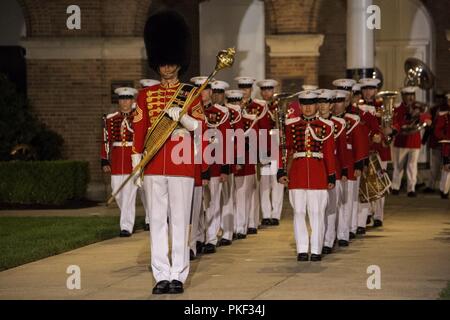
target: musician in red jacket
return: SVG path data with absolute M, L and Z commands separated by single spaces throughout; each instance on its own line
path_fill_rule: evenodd
M 132 108 L 137 89 L 126 87 L 116 88 L 115 92 L 118 96 L 119 111 L 104 116 L 103 141 L 101 152 L 101 163 L 103 172 L 111 174 L 111 182 L 113 193 L 132 172 L 131 153 L 132 153 L 133 129 L 132 127 L 134 112 Z M 137 186 L 132 183 L 128 183 L 116 197 L 116 201 L 120 209 L 120 237 L 128 237 L 132 235 L 135 219 L 135 202 L 137 190 Z
M 309 261 L 308 251 L 311 243 L 311 261 L 320 261 L 325 231 L 325 213 L 328 197 L 328 190 L 334 188 L 336 180 L 334 153 L 335 149 L 334 142 L 334 126 L 332 121 L 319 118 L 317 114 L 317 94 L 310 91 L 304 91 L 299 94 L 299 100 L 303 115 L 296 117 L 289 117 L 286 121 L 286 143 L 289 156 L 292 160 L 287 172 L 280 168 L 278 175 L 279 182 L 288 185 L 290 202 L 294 210 L 294 230 L 298 256 L 298 261 Z M 306 221 L 307 212 L 311 227 L 311 234 L 309 237 Z
M 331 110 L 333 102 L 335 98 L 335 94 L 334 90 L 323 89 L 315 91 L 318 95 L 318 107 L 320 118 L 322 118 L 333 122 L 334 130 L 335 150 L 334 150 L 336 173 L 336 187 L 328 190 L 328 201 L 325 213 L 325 223 L 326 227 L 324 243 L 322 254 L 331 254 L 336 239 L 337 225 L 338 222 L 337 215 L 339 208 L 345 200 L 344 195 L 345 185 L 347 180 L 348 168 L 347 146 L 346 135 L 346 121 L 343 119 L 332 115 Z
M 196 96 L 197 90 L 193 85 L 179 83 L 178 75 L 186 71 L 189 63 L 190 31 L 182 16 L 174 11 L 160 11 L 149 18 L 145 26 L 144 37 L 149 65 L 161 78 L 161 83 L 147 88 L 140 91 L 137 100 L 136 114 L 133 121 L 134 136 L 132 162 L 134 167 L 138 165 L 146 148 L 146 137 L 148 129 L 155 125 L 159 117 L 169 117 L 178 123 L 177 127 L 144 169 L 144 189 L 152 194 L 152 206 L 150 216 L 151 258 L 151 266 L 156 283 L 152 294 L 180 293 L 184 291 L 183 284 L 186 280 L 189 272 L 189 226 L 194 186 L 195 171 L 193 131 L 200 127 L 195 115 L 202 115 L 201 100 Z M 171 259 L 169 259 L 169 241 L 171 245 Z M 170 231 L 167 223 L 170 211 Z M 183 114 L 182 109 L 188 111 Z
M 450 186 L 450 125 L 450 111 L 446 110 L 438 113 L 434 130 L 434 134 L 438 142 L 441 146 L 442 156 L 442 162 L 443 166 L 441 174 L 440 186 L 441 198 L 444 199 L 448 199 Z M 447 100 L 447 104 L 450 109 L 450 92 L 446 96 Z
M 401 90 L 402 102 L 394 111 L 393 128 L 396 134 L 395 136 L 393 152 L 394 156 L 393 162 L 394 168 L 392 184 L 392 194 L 397 195 L 399 192 L 404 171 L 404 166 L 407 161 L 407 187 L 408 197 L 416 197 L 415 187 L 417 179 L 418 161 L 421 145 L 421 135 L 417 127 L 425 123 L 428 127 L 432 123 L 430 114 L 421 110 L 420 106 L 416 104 L 415 95 L 416 87 L 406 87 Z

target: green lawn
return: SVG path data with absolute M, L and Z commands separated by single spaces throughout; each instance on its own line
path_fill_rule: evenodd
M 93 243 L 118 236 L 119 232 L 119 217 L 0 217 L 0 271 L 67 251 Z M 144 225 L 144 217 L 140 216 L 136 218 L 135 229 L 141 229 Z

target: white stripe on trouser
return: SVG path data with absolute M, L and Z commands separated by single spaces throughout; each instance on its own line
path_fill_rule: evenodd
M 144 176 L 144 188 L 147 194 L 152 194 L 152 210 L 150 213 L 150 230 L 151 264 L 154 277 L 157 282 L 164 280 L 177 280 L 184 283 L 187 278 L 189 271 L 189 223 L 193 197 L 194 179 L 190 177 L 162 176 Z M 171 232 L 171 264 L 169 260 L 169 233 L 167 221 L 169 213 L 170 208 L 170 217 L 169 221 Z
M 336 180 L 336 187 L 328 191 L 328 199 L 326 208 L 324 222 L 325 220 L 325 235 L 324 246 L 333 247 L 334 242 L 336 238 L 336 228 L 337 214 L 339 205 L 338 194 L 338 184 L 340 184 L 340 180 Z M 340 186 L 339 189 L 343 189 Z
M 235 194 L 234 177 L 233 173 L 228 176 L 228 183 L 229 189 L 227 193 L 229 199 L 222 198 L 221 222 L 222 238 L 228 240 L 232 240 L 233 233 L 234 229 L 235 213 L 235 206 L 234 208 L 235 200 Z
M 260 189 L 261 207 L 262 215 L 263 219 L 280 219 L 282 210 L 284 190 L 284 185 L 277 182 L 277 175 L 261 175 L 260 182 Z
M 383 221 L 384 217 L 384 213 L 385 197 L 382 197 L 374 202 L 373 204 L 374 208 L 374 219 L 378 220 Z M 382 169 L 386 170 L 387 168 L 388 162 L 386 161 L 381 161 L 381 165 Z
M 220 215 L 221 207 L 220 202 L 222 185 L 220 181 L 220 177 L 211 177 L 209 184 L 211 199 L 209 206 L 205 212 L 206 243 L 217 245 L 217 235 L 219 231 L 220 227 Z
M 440 187 L 440 191 L 446 194 L 449 192 L 450 188 L 450 172 L 446 171 L 442 169 L 441 174 Z
M 260 188 L 259 184 L 260 184 L 258 179 L 257 178 L 256 173 L 254 176 L 254 184 L 252 188 L 252 193 L 251 198 L 252 200 L 251 207 L 249 215 L 248 224 L 248 228 L 256 228 L 259 226 L 260 208 L 260 199 L 259 188 Z
M 151 201 L 147 202 L 145 194 L 144 187 L 143 186 L 138 188 L 138 193 L 144 209 L 145 215 L 145 223 L 148 224 L 149 224 L 149 220 L 150 210 Z
M 315 190 L 293 189 L 289 191 L 289 197 L 294 213 L 294 232 L 296 241 L 297 253 L 307 253 L 309 248 L 309 244 L 311 241 L 311 254 L 321 254 L 324 239 L 325 227 L 324 218 L 328 195 L 327 190 Z M 311 227 L 311 236 L 309 236 L 306 221 L 306 213 L 308 213 L 309 222 Z
M 358 222 L 359 199 L 359 195 L 360 177 L 357 177 L 356 181 L 353 181 L 349 180 L 348 189 L 348 194 L 352 202 L 351 211 L 350 226 L 350 232 L 355 233 L 356 233 Z
M 353 203 L 350 198 L 348 190 L 349 186 L 349 179 L 345 182 L 338 180 L 336 186 L 337 195 L 339 203 L 338 207 L 337 228 L 337 240 L 344 240 L 349 241 L 349 236 L 351 220 L 351 216 Z
M 193 195 L 192 216 L 191 220 L 190 243 L 190 249 L 194 252 L 195 256 L 197 254 L 196 249 L 196 243 L 198 240 L 198 235 L 200 223 L 200 219 L 202 210 L 202 202 L 203 186 L 195 186 L 194 189 Z
M 442 164 L 442 161 L 441 150 L 437 149 L 430 149 L 430 176 L 428 182 L 427 187 L 434 189 L 435 189 L 436 185 L 436 182 L 440 180 Z
M 394 154 L 393 164 L 394 168 L 392 184 L 392 189 L 399 190 L 401 185 L 401 181 L 403 176 L 405 163 L 407 162 L 407 192 L 414 192 L 417 179 L 417 167 L 420 149 L 403 148 L 395 148 L 394 146 L 393 150 L 398 149 Z
M 252 205 L 252 193 L 254 189 L 255 175 L 248 175 L 244 176 L 235 176 L 236 212 L 236 233 L 247 234 L 247 230 L 249 215 Z
M 132 234 L 135 220 L 136 195 L 138 187 L 130 180 L 116 196 L 115 199 L 120 209 L 120 230 L 126 230 Z M 111 175 L 111 184 L 113 192 L 115 192 L 126 178 L 129 176 L 127 175 Z

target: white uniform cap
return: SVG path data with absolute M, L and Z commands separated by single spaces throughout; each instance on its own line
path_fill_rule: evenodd
M 361 85 L 357 83 L 353 85 L 352 90 L 353 92 L 357 92 L 361 91 Z
M 141 79 L 140 81 L 140 85 L 144 88 L 160 84 L 160 81 L 152 79 Z
M 243 97 L 243 92 L 240 90 L 228 90 L 224 92 L 226 93 L 225 94 L 227 99 L 242 99 Z
M 229 84 L 227 82 L 219 80 L 218 80 L 211 82 L 211 88 L 214 90 L 225 90 L 229 88 Z
M 337 89 L 348 90 L 348 91 L 352 90 L 352 88 L 356 83 L 356 81 L 352 79 L 336 79 L 338 80 L 334 80 L 332 83 Z
M 271 79 L 267 79 L 256 82 L 258 83 L 255 84 L 262 89 L 263 88 L 273 88 L 277 86 L 278 84 L 279 83 L 275 80 Z
M 349 92 L 345 90 L 334 90 L 335 95 L 335 99 L 347 98 L 347 97 L 349 94 Z
M 359 84 L 361 85 L 361 89 L 363 89 L 367 87 L 373 87 L 377 88 L 381 81 L 379 79 L 371 78 L 364 78 L 359 80 Z
M 305 90 L 307 91 L 301 91 L 298 96 L 298 97 L 300 104 L 313 104 L 317 102 L 317 99 L 318 95 L 313 91 Z
M 238 82 L 238 86 L 247 87 L 252 87 L 256 79 L 255 79 L 251 77 L 237 77 L 233 79 Z
M 335 94 L 334 90 L 324 89 L 318 89 L 320 90 L 315 90 L 314 93 L 316 93 L 318 99 L 324 99 L 331 100 L 334 98 Z
M 416 91 L 418 87 L 412 86 L 409 86 L 402 88 L 401 91 L 402 94 L 415 94 Z
M 306 85 L 302 85 L 302 89 L 305 91 L 313 91 L 318 89 L 318 86 L 316 85 L 312 85 L 304 84 Z
M 194 84 L 196 86 L 200 86 L 206 81 L 208 77 L 204 76 L 195 76 L 197 77 L 192 77 L 190 80 L 190 82 Z
M 119 87 L 114 90 L 114 93 L 118 95 L 120 97 L 128 97 L 132 98 L 136 95 L 138 91 L 136 89 L 129 87 Z

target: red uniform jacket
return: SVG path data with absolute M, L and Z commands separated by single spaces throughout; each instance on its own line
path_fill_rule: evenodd
M 289 182 L 288 189 L 328 189 L 328 183 L 335 183 L 336 175 L 334 150 L 335 152 L 333 122 L 315 117 L 310 119 L 302 117 L 291 117 L 286 120 L 286 144 L 289 156 L 293 158 L 291 166 L 288 174 Z
M 144 144 L 147 131 L 162 112 L 167 108 L 167 104 L 176 93 L 187 96 L 187 93 L 179 92 L 182 85 L 179 83 L 167 86 L 160 84 L 142 89 L 138 94 L 136 112 L 133 123 L 135 132 L 133 148 L 133 153 L 143 153 L 145 148 Z M 176 176 L 195 177 L 194 154 L 194 144 L 193 133 L 187 135 L 179 136 L 179 140 L 172 141 L 170 137 L 146 167 L 144 173 L 147 175 L 165 175 Z M 178 144 L 182 142 L 190 136 L 190 151 L 189 160 L 185 162 L 175 163 L 179 160 L 178 156 L 184 156 L 176 152 L 173 153 L 178 157 L 172 160 L 172 152 L 174 148 L 180 149 Z M 198 115 L 202 113 L 201 100 L 198 98 L 192 102 L 188 108 L 188 115 L 198 119 Z M 192 86 L 186 85 L 190 88 Z
M 439 112 L 437 117 L 434 132 L 434 134 L 438 141 L 443 140 L 450 140 L 450 113 L 448 110 L 443 112 Z M 450 143 L 441 143 L 441 146 L 443 161 L 444 164 L 450 164 Z
M 132 151 L 133 131 L 132 127 L 133 117 L 133 112 L 126 114 L 119 112 L 108 114 L 104 119 L 103 141 L 101 151 L 101 166 L 111 165 L 111 175 L 117 175 L 129 174 L 132 172 L 131 155 Z
M 227 154 L 226 150 L 227 146 L 227 138 L 226 131 L 232 129 L 230 124 L 229 115 L 229 111 L 227 107 L 215 104 L 215 105 L 209 107 L 204 110 L 207 127 L 208 131 L 220 131 L 218 135 L 211 138 L 210 144 L 217 144 L 221 145 L 220 151 L 221 155 L 212 154 L 221 159 L 217 159 L 217 162 L 210 164 L 209 168 L 209 172 L 211 177 L 219 177 L 222 173 L 226 174 L 230 174 L 230 166 L 227 162 Z
M 244 131 L 244 120 L 242 116 L 241 109 L 240 105 L 227 103 L 226 106 L 228 108 L 229 112 L 229 117 L 230 125 L 233 130 L 240 130 Z M 246 154 L 243 154 L 239 155 L 238 152 L 237 143 L 235 139 L 233 144 L 234 152 L 234 163 L 237 163 L 237 159 L 240 158 L 244 158 Z M 236 164 L 232 164 L 231 167 L 231 173 L 236 174 L 237 172 Z
M 421 145 L 421 136 L 419 131 L 415 132 L 411 134 L 405 134 L 401 133 L 401 129 L 404 125 L 408 125 L 412 123 L 413 119 L 411 119 L 409 107 L 402 103 L 394 110 L 393 126 L 398 133 L 395 137 L 394 146 L 398 148 L 403 148 L 420 149 Z M 431 115 L 427 113 L 421 113 L 419 122 L 423 123 L 426 119 L 431 119 Z
M 334 125 L 335 152 L 336 179 L 339 180 L 344 176 L 348 177 L 348 153 L 347 148 L 346 125 L 346 121 L 343 119 L 338 117 L 332 116 L 329 120 L 333 121 Z
M 376 133 L 380 134 L 382 141 L 381 143 L 374 143 L 371 138 L 370 145 L 370 150 L 378 153 L 382 161 L 391 161 L 391 150 L 390 145 L 387 144 L 388 141 L 386 136 L 383 134 L 381 124 L 382 126 L 382 120 L 380 116 L 379 117 L 381 111 L 382 103 L 376 101 L 372 101 L 374 102 L 366 103 L 371 106 L 374 106 L 376 114 L 376 120 L 377 126 L 373 125 L 372 128 Z
M 203 116 L 196 118 L 199 122 L 202 129 L 201 131 L 201 135 L 198 137 L 194 135 L 195 152 L 201 152 L 201 163 L 195 163 L 195 175 L 194 186 L 197 187 L 202 186 L 202 180 L 204 179 L 208 180 L 210 176 L 209 175 L 209 165 L 205 161 L 203 155 L 208 143 L 207 141 L 203 139 L 203 135 L 207 128 Z

